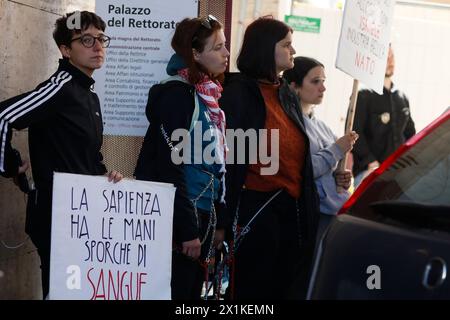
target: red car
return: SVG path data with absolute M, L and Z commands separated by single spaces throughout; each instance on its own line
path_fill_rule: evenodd
M 308 293 L 308 299 L 450 299 L 450 280 L 448 274 L 448 268 L 450 261 L 450 107 L 445 113 L 423 130 L 414 136 L 392 154 L 379 168 L 366 178 L 344 206 L 323 237 L 317 255 Z

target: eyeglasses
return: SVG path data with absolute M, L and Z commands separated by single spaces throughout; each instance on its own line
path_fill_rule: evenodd
M 218 22 L 217 18 L 212 15 L 208 15 L 207 17 L 201 19 L 201 25 L 207 28 L 208 29 L 212 29 L 212 24 L 213 22 L 218 23 Z
M 82 45 L 87 48 L 92 48 L 95 44 L 95 40 L 98 40 L 100 44 L 103 48 L 107 48 L 109 46 L 110 42 L 110 37 L 109 37 L 105 35 L 101 35 L 97 37 L 92 36 L 92 35 L 87 34 L 79 37 L 75 38 L 70 41 L 71 42 L 78 40 L 81 40 Z

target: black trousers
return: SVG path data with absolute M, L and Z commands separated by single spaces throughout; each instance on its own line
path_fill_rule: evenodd
M 50 188 L 46 189 L 42 189 L 37 190 L 33 190 L 28 196 L 26 218 L 26 232 L 30 237 L 33 243 L 36 247 L 41 261 L 41 274 L 43 297 L 45 299 L 49 292 L 50 263 L 51 231 L 51 224 L 52 192 Z
M 250 226 L 250 231 L 245 235 L 235 253 L 234 288 L 234 299 L 238 300 L 247 299 L 291 299 L 305 296 L 307 289 L 308 270 L 302 267 L 303 263 L 301 253 L 301 229 L 304 218 L 299 209 L 298 200 L 293 198 L 287 192 L 283 191 L 270 202 L 257 216 Z M 243 190 L 241 195 L 238 224 L 243 228 L 261 207 L 275 192 L 270 193 L 247 190 Z M 292 288 L 294 282 L 300 287 Z
M 172 300 L 201 300 L 201 295 L 202 287 L 205 280 L 205 269 L 202 264 L 207 256 L 210 248 L 211 240 L 211 231 L 201 248 L 201 254 L 199 260 L 193 260 L 180 252 L 180 250 L 174 250 L 172 254 L 172 269 L 171 288 Z M 198 210 L 200 226 L 200 241 L 202 240 L 207 230 L 210 217 L 210 214 L 200 209 Z M 179 248 L 181 248 L 181 244 L 179 243 L 175 245 Z

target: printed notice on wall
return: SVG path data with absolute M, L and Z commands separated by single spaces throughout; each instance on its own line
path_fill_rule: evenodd
M 170 57 L 173 53 L 170 43 L 178 22 L 187 17 L 196 17 L 198 13 L 198 0 L 167 0 L 163 1 L 155 0 L 129 0 L 125 1 L 109 0 L 96 0 L 96 12 L 107 23 L 105 34 L 111 37 L 110 47 L 106 51 L 106 59 L 102 68 L 94 73 L 95 85 L 95 91 L 98 95 L 101 103 L 104 126 L 104 134 L 109 135 L 136 136 L 144 136 L 148 127 L 148 122 L 145 115 L 145 109 L 149 88 L 153 85 L 168 77 L 165 70 Z
M 382 94 L 385 70 L 387 61 L 387 56 L 389 45 L 395 0 L 347 0 L 345 6 L 336 62 L 336 67 L 356 79 L 361 81 L 367 86 Z
M 116 184 L 106 181 L 108 177 L 55 173 L 53 192 L 50 278 L 50 288 L 49 299 L 102 300 L 141 300 L 170 299 L 173 206 L 175 189 L 171 184 L 158 183 L 125 179 Z

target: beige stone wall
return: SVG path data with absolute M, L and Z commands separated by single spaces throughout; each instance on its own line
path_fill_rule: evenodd
M 68 11 L 79 10 L 94 10 L 94 0 L 16 0 L 12 2 L 8 0 L 0 0 L 0 101 L 16 95 L 33 89 L 55 71 L 60 54 L 52 38 L 53 25 L 56 19 L 62 14 Z M 41 287 L 39 263 L 39 259 L 35 248 L 24 232 L 26 198 L 10 180 L 0 177 L 0 299 L 41 299 Z M 14 132 L 13 145 L 22 152 L 23 158 L 28 158 L 27 131 Z M 11 248 L 23 244 L 17 248 Z
M 272 15 L 277 19 L 279 15 L 279 10 L 280 0 L 259 0 L 261 1 L 253 0 L 233 0 L 232 19 L 231 42 L 229 38 L 228 40 L 231 44 L 230 71 L 236 71 L 236 61 L 241 45 L 245 28 L 254 20 L 259 17 L 267 15 Z M 244 12 L 244 19 L 241 19 L 241 12 Z

